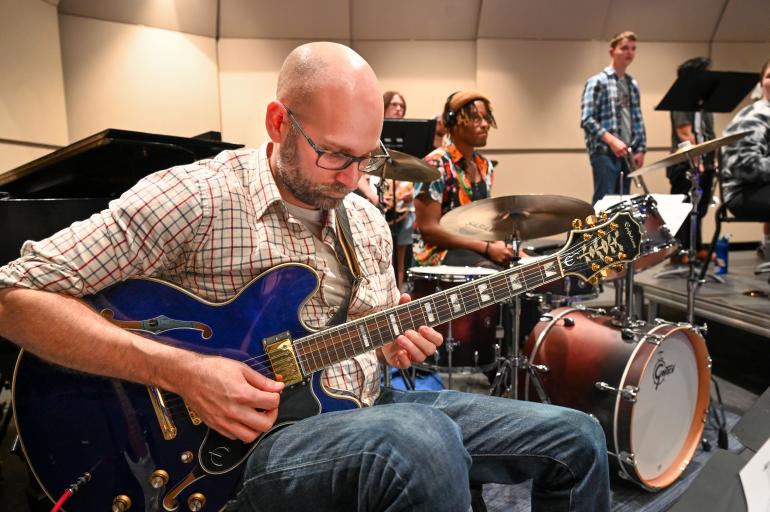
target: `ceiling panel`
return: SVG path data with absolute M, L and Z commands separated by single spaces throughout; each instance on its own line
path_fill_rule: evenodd
M 572 0 L 484 0 L 481 11 L 479 33 L 480 38 L 540 39 L 551 40 L 595 40 L 601 38 L 606 14 L 611 0 L 591 0 L 580 2 Z
M 715 36 L 715 41 L 734 42 L 770 42 L 770 0 L 731 0 L 727 5 L 719 27 Z
M 220 33 L 221 37 L 242 38 L 305 39 L 325 39 L 346 40 L 350 38 L 350 9 L 349 0 L 220 0 Z
M 642 1 L 612 0 L 609 9 L 602 39 L 609 41 L 617 33 L 626 30 L 633 30 L 642 41 L 678 41 L 701 42 L 709 40 L 719 17 L 725 0 L 650 0 Z
M 386 3 L 379 0 L 352 0 L 352 38 L 357 40 L 475 40 L 481 0 L 391 0 Z
M 129 1 L 121 0 L 59 0 L 59 13 L 124 23 L 142 25 L 211 37 L 216 37 L 217 0 L 133 0 Z

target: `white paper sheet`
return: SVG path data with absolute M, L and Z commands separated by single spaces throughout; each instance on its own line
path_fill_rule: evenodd
M 739 474 L 744 493 L 746 499 L 748 512 L 770 512 L 770 439 L 768 439 L 759 450 L 740 471 Z

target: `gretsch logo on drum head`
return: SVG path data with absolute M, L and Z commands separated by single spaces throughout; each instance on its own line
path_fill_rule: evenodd
M 662 384 L 666 376 L 673 373 L 675 369 L 676 364 L 667 365 L 661 352 L 658 357 L 658 359 L 655 364 L 653 375 L 653 380 L 656 392 L 660 384 Z

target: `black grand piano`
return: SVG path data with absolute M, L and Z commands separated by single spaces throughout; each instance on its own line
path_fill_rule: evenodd
M 25 240 L 43 238 L 106 207 L 109 201 L 117 197 L 143 177 L 155 171 L 213 156 L 223 150 L 239 148 L 243 145 L 220 142 L 218 132 L 208 132 L 197 137 L 189 138 L 113 129 L 107 129 L 0 175 L 0 266 L 18 257 L 20 248 Z
M 16 258 L 24 241 L 42 239 L 71 224 L 105 208 L 110 200 L 116 198 L 143 177 L 155 171 L 213 156 L 226 149 L 238 149 L 241 145 L 221 142 L 218 132 L 210 132 L 191 138 L 162 135 L 114 129 L 107 129 L 0 175 L 0 267 Z M 0 389 L 8 386 L 18 349 L 6 340 L 0 337 Z M 51 506 L 44 497 L 30 489 L 26 491 L 31 510 L 48 510 Z M 0 441 L 5 434 L 11 415 L 10 402 L 0 402 Z

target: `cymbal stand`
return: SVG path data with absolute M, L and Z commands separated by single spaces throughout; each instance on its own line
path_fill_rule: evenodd
M 447 352 L 447 375 L 448 379 L 447 386 L 448 389 L 452 389 L 453 371 L 453 353 L 454 349 L 457 344 L 452 334 L 452 321 L 449 321 L 447 325 L 447 335 L 444 341 L 444 345 Z
M 504 303 L 502 310 L 502 318 L 504 338 L 503 343 L 510 348 L 510 356 L 499 360 L 498 369 L 492 383 L 490 393 L 494 396 L 503 396 L 507 391 L 512 391 L 511 398 L 518 399 L 518 374 L 520 369 L 529 372 L 535 389 L 541 402 L 550 404 L 550 400 L 546 394 L 540 376 L 537 372 L 546 370 L 542 367 L 530 364 L 526 357 L 519 354 L 520 333 L 521 297 L 517 294 Z M 520 264 L 520 257 L 521 239 L 517 236 L 510 236 L 506 242 L 512 247 L 513 253 L 509 268 L 514 268 Z

